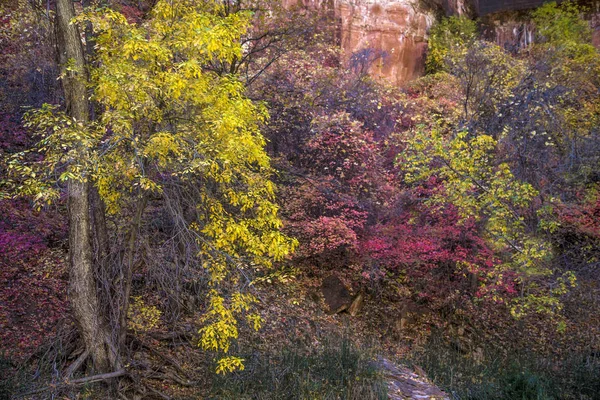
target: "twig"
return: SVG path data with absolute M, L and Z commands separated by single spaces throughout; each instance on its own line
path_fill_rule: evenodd
M 197 385 L 199 381 L 192 381 L 188 379 L 185 379 L 170 371 L 166 373 L 154 373 L 145 377 L 148 379 L 164 381 L 165 380 L 170 380 L 182 386 L 187 387 L 192 387 Z
M 171 400 L 171 397 L 163 393 L 149 385 L 145 385 L 144 387 L 157 396 L 163 399 L 167 400 Z
M 154 339 L 161 341 L 171 341 L 175 339 L 182 339 L 186 340 L 186 344 L 188 340 L 189 341 L 188 337 L 191 336 L 192 331 L 173 331 L 166 334 L 160 333 L 150 333 L 150 336 Z
M 64 379 L 69 379 L 72 375 L 83 363 L 88 356 L 89 354 L 89 349 L 86 349 L 65 371 L 64 375 L 63 376 Z

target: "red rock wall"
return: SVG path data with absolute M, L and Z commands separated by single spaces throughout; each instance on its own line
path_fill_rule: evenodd
M 424 65 L 427 49 L 428 32 L 435 20 L 434 13 L 418 4 L 429 3 L 429 9 L 437 9 L 448 15 L 473 15 L 477 8 L 476 0 L 283 0 L 286 6 L 301 4 L 307 7 L 324 10 L 333 11 L 340 25 L 340 43 L 348 62 L 357 54 L 381 55 L 370 67 L 371 74 L 396 86 L 419 77 L 424 73 Z M 524 13 L 510 13 L 489 14 L 485 17 L 484 36 L 488 39 L 509 50 L 517 50 L 532 43 L 534 36 L 534 28 L 530 21 L 523 18 Z M 593 0 L 590 7 L 592 12 L 590 24 L 594 30 L 594 44 L 600 48 L 600 1 Z
M 370 71 L 375 76 L 383 78 L 393 84 L 400 84 L 422 75 L 424 71 L 424 63 L 427 47 L 427 32 L 435 20 L 432 14 L 421 10 L 410 0 L 360 0 L 356 1 L 338 0 L 335 5 L 335 14 L 341 22 L 341 45 L 345 54 L 349 58 L 354 54 L 370 50 L 375 54 L 381 54 L 380 58 L 372 64 Z
M 351 60 L 354 55 L 376 54 L 381 55 L 371 66 L 370 71 L 373 75 L 394 84 L 400 84 L 423 75 L 427 44 L 427 33 L 434 21 L 433 14 L 418 7 L 419 0 L 283 0 L 286 7 L 300 4 L 307 7 L 323 10 L 333 10 L 336 18 L 339 22 L 340 43 L 347 61 Z M 463 0 L 444 0 L 450 9 L 460 8 Z

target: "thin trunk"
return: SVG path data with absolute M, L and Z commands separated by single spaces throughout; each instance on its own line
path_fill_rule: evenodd
M 69 180 L 68 186 L 69 228 L 69 296 L 75 319 L 86 347 L 89 351 L 96 369 L 102 372 L 116 367 L 118 357 L 110 340 L 110 334 L 100 311 L 94 274 L 93 255 L 91 243 L 91 223 L 89 209 L 89 183 L 85 180 Z M 76 25 L 71 22 L 75 16 L 75 11 L 71 0 L 56 0 L 56 31 L 58 52 L 65 98 L 68 114 L 79 122 L 85 123 L 89 121 L 89 106 L 86 88 L 84 55 L 79 33 Z M 71 68 L 67 69 L 68 64 Z
M 146 207 L 148 200 L 146 196 L 142 196 L 139 200 L 136 207 L 134 218 L 132 222 L 129 234 L 126 253 L 123 261 L 121 281 L 122 283 L 121 293 L 123 301 L 119 319 L 119 348 L 124 349 L 127 330 L 127 317 L 129 305 L 129 300 L 131 291 L 136 244 L 141 224 L 143 213 Z
M 107 268 L 106 262 L 110 251 L 108 231 L 106 220 L 106 207 L 94 183 L 90 182 L 89 192 L 92 223 L 92 231 L 94 254 L 94 258 L 97 268 L 102 269 L 102 273 L 97 274 L 100 276 L 106 276 L 105 272 Z M 95 54 L 94 46 L 95 44 L 92 26 L 91 22 L 87 22 L 85 26 L 85 53 L 88 64 L 93 62 Z M 88 101 L 89 113 L 89 120 L 92 121 L 96 120 L 98 116 L 98 104 L 94 101 Z M 85 11 L 92 5 L 90 0 L 81 0 Z M 98 5 L 104 5 L 103 0 Z

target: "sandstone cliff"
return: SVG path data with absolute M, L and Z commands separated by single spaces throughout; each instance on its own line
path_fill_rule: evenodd
M 424 64 L 427 51 L 428 32 L 436 19 L 444 15 L 459 15 L 482 16 L 482 32 L 485 37 L 509 51 L 515 51 L 532 43 L 534 39 L 534 27 L 524 11 L 517 12 L 512 10 L 522 10 L 542 4 L 546 0 L 284 0 L 284 4 L 288 5 L 301 3 L 305 6 L 333 11 L 338 24 L 340 43 L 347 62 L 371 60 L 370 74 L 397 86 L 420 76 L 424 73 Z M 594 44 L 600 48 L 600 2 L 595 0 L 590 2 L 588 18 L 594 31 Z
M 394 84 L 400 84 L 422 75 L 427 47 L 427 33 L 434 21 L 434 15 L 422 8 L 412 0 L 340 0 L 335 7 L 336 14 L 341 22 L 341 45 L 347 55 L 357 54 L 366 57 L 377 57 L 371 68 L 371 72 L 376 76 L 384 78 Z

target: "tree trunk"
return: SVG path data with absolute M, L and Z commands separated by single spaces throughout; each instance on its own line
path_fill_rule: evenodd
M 108 231 L 106 220 L 106 207 L 96 188 L 93 184 L 90 184 L 89 191 L 92 224 L 93 230 L 94 257 L 97 268 L 106 269 L 107 258 L 110 251 L 110 247 Z
M 90 208 L 92 223 L 92 233 L 94 254 L 94 258 L 97 268 L 106 269 L 106 262 L 110 251 L 108 231 L 106 220 L 106 209 L 105 204 L 99 194 L 94 182 L 90 182 L 89 186 Z M 85 25 L 85 52 L 88 64 L 93 62 L 95 52 L 94 47 L 95 43 L 91 21 Z M 98 116 L 98 104 L 92 100 L 88 105 L 90 114 L 88 120 L 95 121 Z M 82 0 L 82 4 L 85 11 L 92 6 L 91 0 Z M 104 1 L 100 1 L 97 6 L 106 6 Z
M 69 228 L 69 296 L 74 316 L 85 345 L 91 356 L 95 367 L 100 373 L 118 367 L 118 355 L 111 339 L 110 332 L 100 311 L 94 274 L 93 255 L 91 243 L 91 223 L 89 209 L 89 184 L 84 176 L 82 180 L 69 180 L 68 186 Z M 86 87 L 86 77 L 84 54 L 80 35 L 76 25 L 71 23 L 76 14 L 71 0 L 57 0 L 56 27 L 57 46 L 67 111 L 71 117 L 84 124 L 89 121 L 89 105 Z M 81 149 L 83 154 L 86 149 Z

